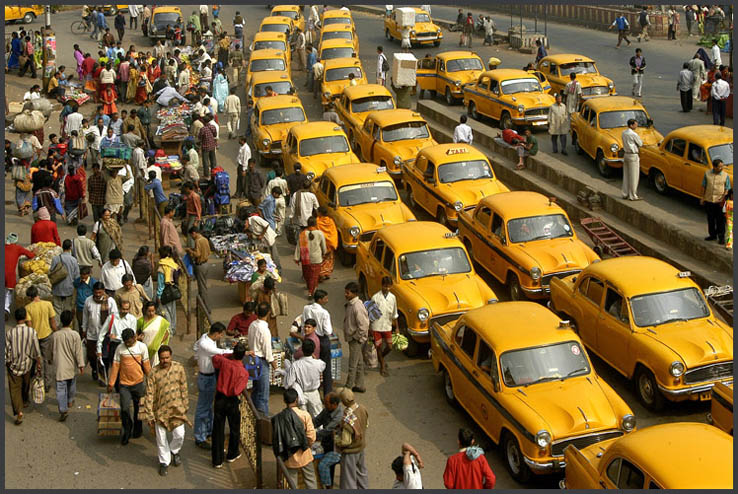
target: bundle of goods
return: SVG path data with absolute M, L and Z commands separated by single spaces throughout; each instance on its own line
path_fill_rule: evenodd
M 44 115 L 41 111 L 35 110 L 25 109 L 13 119 L 13 128 L 17 131 L 23 133 L 31 133 L 43 128 L 46 119 Z
M 272 354 L 276 362 L 277 370 L 284 370 L 285 366 L 285 349 L 281 340 L 276 337 L 272 337 Z M 270 372 L 270 385 L 281 387 L 284 383 L 284 372 Z
M 175 211 L 175 218 L 185 218 L 186 214 L 186 204 L 182 197 L 182 193 L 169 193 L 169 205 L 173 207 Z
M 416 13 L 414 8 L 406 7 L 401 7 L 396 9 L 397 12 L 396 17 L 397 24 L 401 27 L 415 27 L 415 17 Z
M 123 159 L 119 158 L 107 157 L 103 157 L 103 168 L 110 170 L 119 170 L 126 166 L 128 160 Z
M 31 250 L 34 254 L 36 259 L 41 259 L 49 265 L 50 265 L 53 258 L 58 256 L 62 253 L 62 249 L 53 242 L 38 242 L 29 246 L 29 250 Z
M 124 144 L 120 142 L 115 142 L 105 146 L 101 146 L 100 150 L 103 158 L 117 158 L 125 160 L 130 160 L 132 152 L 131 148 Z
M 416 87 L 416 78 L 417 58 L 411 53 L 394 53 L 391 68 L 392 84 L 397 87 L 407 86 Z
M 25 160 L 29 160 L 33 157 L 35 152 L 33 146 L 27 140 L 21 139 L 12 144 L 11 150 L 13 157 Z
M 120 434 L 122 429 L 120 397 L 119 393 L 99 393 L 97 417 L 98 425 L 97 430 L 98 436 L 116 436 Z
M 183 141 L 190 134 L 184 120 L 180 120 L 180 121 L 159 125 L 156 131 L 156 135 L 161 136 L 161 140 L 169 142 L 174 141 Z
M 248 252 L 251 243 L 247 234 L 243 233 L 234 234 L 214 235 L 210 236 L 210 241 L 213 251 L 220 257 L 224 257 L 228 251 L 232 250 L 237 251 L 244 251 Z
M 16 307 L 25 307 L 32 300 L 26 296 L 26 290 L 32 286 L 34 286 L 38 289 L 38 293 L 42 300 L 52 301 L 52 287 L 47 275 L 34 272 L 20 279 L 14 290 L 14 295 Z
M 230 215 L 228 216 L 216 216 L 206 217 L 202 219 L 200 224 L 201 234 L 208 239 L 214 236 L 225 235 L 234 231 L 243 231 L 244 225 L 242 221 Z
M 38 98 L 33 100 L 27 101 L 24 103 L 23 110 L 37 111 L 41 112 L 47 121 L 52 111 L 52 102 L 45 98 Z
M 258 208 L 254 206 L 248 201 L 243 201 L 238 204 L 236 211 L 236 215 L 240 220 L 245 221 L 251 216 L 259 213 Z
M 161 168 L 163 173 L 169 173 L 181 170 L 182 166 L 179 156 L 173 155 L 169 156 L 162 156 L 155 158 L 155 165 Z
M 169 123 L 173 123 L 192 113 L 192 109 L 191 105 L 187 103 L 182 104 L 178 106 L 167 107 L 159 110 L 158 109 L 157 116 L 162 124 Z
M 267 271 L 274 277 L 277 282 L 281 281 L 278 271 L 269 254 L 255 252 L 251 254 L 246 254 L 239 260 L 232 262 L 225 276 L 225 280 L 231 283 L 240 282 L 250 282 L 252 276 L 257 269 L 257 262 L 261 259 L 265 259 L 267 263 Z

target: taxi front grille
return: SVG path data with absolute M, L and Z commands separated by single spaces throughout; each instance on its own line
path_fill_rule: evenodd
M 605 431 L 603 432 L 570 438 L 568 438 L 551 444 L 551 456 L 563 456 L 563 451 L 567 446 L 571 445 L 580 450 L 584 448 L 603 441 L 616 438 L 625 434 L 621 431 Z
M 547 108 L 533 108 L 535 109 L 530 109 L 525 111 L 525 116 L 527 117 L 538 116 L 548 116 L 549 109 Z
M 585 96 L 606 95 L 609 94 L 609 88 L 606 86 L 593 86 L 589 87 L 582 88 L 582 95 Z
M 577 274 L 582 271 L 578 269 L 576 270 L 565 271 L 554 273 L 548 274 L 543 276 L 541 281 L 543 286 L 549 286 L 552 278 L 565 278 L 569 276 Z
M 371 241 L 376 231 L 371 231 L 369 232 L 365 232 L 360 235 L 359 240 L 359 241 L 363 242 L 367 242 Z
M 692 384 L 726 378 L 733 376 L 733 361 L 707 365 L 695 369 L 689 370 L 684 374 L 684 380 L 685 384 Z
M 416 37 L 419 38 L 424 38 L 428 37 L 430 38 L 434 38 L 438 35 L 437 34 L 436 32 L 422 32 L 420 33 L 416 33 Z
M 281 141 L 274 141 L 276 142 L 272 142 L 270 146 L 270 151 L 273 152 L 281 152 Z

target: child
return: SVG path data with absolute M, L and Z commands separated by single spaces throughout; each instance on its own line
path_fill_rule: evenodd
M 726 216 L 726 238 L 725 247 L 728 249 L 732 249 L 733 239 L 733 190 L 732 188 L 727 191 L 725 202 L 723 209 Z

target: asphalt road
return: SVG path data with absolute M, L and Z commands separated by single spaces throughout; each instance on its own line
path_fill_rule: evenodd
M 12 424 L 10 404 L 6 402 L 5 453 L 6 488 L 212 488 L 253 487 L 253 477 L 243 459 L 217 472 L 210 465 L 209 452 L 195 449 L 189 428 L 183 454 L 184 468 L 172 468 L 167 478 L 158 477 L 153 438 L 150 433 L 122 448 L 113 438 L 102 439 L 95 436 L 95 410 L 99 388 L 92 384 L 88 374 L 79 379 L 76 408 L 65 423 L 58 423 L 53 391 L 44 404 L 29 411 L 21 428 Z M 408 358 L 393 352 L 389 357 L 391 376 L 383 379 L 376 370 L 369 371 L 366 380 L 368 391 L 357 399 L 370 410 L 367 453 L 370 488 L 390 488 L 394 479 L 389 465 L 404 441 L 413 444 L 422 455 L 426 465 L 423 475 L 424 488 L 441 488 L 445 458 L 456 451 L 456 434 L 459 427 L 470 427 L 475 431 L 497 478 L 497 488 L 556 488 L 557 477 L 540 478 L 528 486 L 521 486 L 509 477 L 499 451 L 464 412 L 449 406 L 443 397 L 441 378 L 434 375 L 429 360 Z M 641 427 L 658 423 L 689 420 L 703 422 L 707 406 L 699 403 L 671 406 L 657 416 L 647 411 L 638 404 L 632 385 L 595 359 L 595 368 L 632 408 Z M 225 321 L 240 310 L 235 286 L 222 282 L 219 260 L 213 258 L 208 290 L 213 304 L 213 319 Z M 91 51 L 96 47 L 89 38 L 75 38 L 67 27 L 78 17 L 76 12 L 54 14 L 52 21 L 56 29 L 59 63 L 74 67 L 71 49 L 72 43 L 80 43 L 83 49 Z M 361 60 L 370 75 L 374 70 L 374 46 L 385 44 L 378 18 L 356 13 L 355 17 L 362 45 Z M 336 327 L 340 329 L 343 316 L 343 285 L 355 278 L 353 270 L 337 265 L 334 276 L 322 285 L 330 294 L 329 308 Z M 306 290 L 294 263 L 284 262 L 285 270 L 282 290 L 289 295 L 290 314 L 298 314 L 306 300 Z M 30 219 L 14 216 L 12 188 L 6 182 L 6 231 L 18 231 L 22 245 L 29 242 Z M 123 227 L 126 258 L 130 259 L 139 245 L 153 243 L 146 239 L 146 229 L 129 223 Z M 234 177 L 236 141 L 221 141 L 218 153 L 219 163 Z M 6 77 L 6 90 L 11 101 L 17 101 L 33 81 L 11 75 Z M 320 105 L 302 90 L 304 75 L 292 74 L 310 119 L 320 119 Z M 250 37 L 267 11 L 264 7 L 242 6 L 238 9 L 247 16 L 246 36 Z M 175 358 L 188 365 L 194 334 L 174 338 Z M 512 66 L 523 66 L 530 58 L 515 52 L 506 52 L 503 62 Z M 586 32 L 588 45 L 605 47 L 608 41 L 598 32 Z M 508 291 L 487 275 L 482 275 L 503 301 Z M 124 39 L 124 45 L 146 46 L 145 40 L 137 33 Z M 281 393 L 274 389 L 270 405 L 273 413 L 281 409 Z M 294 249 L 281 238 L 279 248 L 282 258 L 293 255 Z M 237 8 L 233 6 L 223 6 L 221 17 L 229 21 Z M 45 133 L 59 132 L 55 112 Z M 192 379 L 190 385 L 192 416 L 197 392 Z M 69 227 L 60 226 L 61 238 L 71 238 L 74 234 Z M 281 337 L 287 335 L 288 318 L 280 318 Z M 665 42 L 655 41 L 648 48 L 663 46 L 663 57 L 670 51 Z M 479 49 L 483 59 L 496 53 L 496 48 Z M 83 107 L 85 115 L 94 112 L 93 104 Z M 440 48 L 449 49 L 450 35 Z M 672 99 L 673 106 L 679 104 L 671 95 L 662 99 Z M 272 475 L 271 466 L 266 470 L 267 480 Z M 420 219 L 428 219 L 422 212 L 416 211 Z M 194 369 L 188 367 L 190 378 L 194 377 Z M 179 336 L 185 331 L 180 322 Z M 603 73 L 616 72 L 603 67 Z M 272 454 L 265 449 L 265 458 Z

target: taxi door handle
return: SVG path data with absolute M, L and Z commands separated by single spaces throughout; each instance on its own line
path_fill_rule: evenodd
M 691 166 L 691 164 L 687 162 L 685 162 L 684 165 L 687 166 Z

